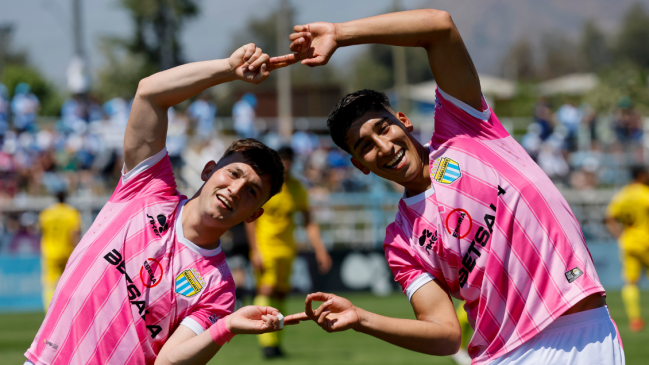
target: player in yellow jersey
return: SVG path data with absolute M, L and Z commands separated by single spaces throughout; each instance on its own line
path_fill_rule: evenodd
M 58 282 L 63 272 L 69 257 L 80 240 L 80 234 L 81 218 L 79 213 L 76 209 L 69 205 L 65 204 L 66 196 L 66 192 L 60 192 L 56 195 L 58 202 L 50 207 L 42 211 L 39 217 L 39 225 L 42 232 L 41 244 L 42 262 L 43 303 L 46 312 L 47 311 Z
M 649 174 L 643 167 L 633 167 L 632 172 L 633 181 L 614 196 L 607 209 L 606 225 L 612 235 L 618 238 L 620 249 L 625 285 L 622 290 L 622 297 L 629 320 L 630 329 L 635 332 L 641 331 L 645 324 L 640 314 L 640 294 L 637 286 L 642 268 L 649 268 Z
M 311 220 L 307 192 L 300 182 L 290 175 L 294 154 L 290 147 L 282 147 L 278 151 L 285 168 L 285 179 L 281 192 L 274 196 L 263 207 L 265 213 L 254 222 L 246 225 L 251 261 L 256 273 L 257 281 L 257 295 L 254 301 L 254 305 L 271 306 L 283 312 L 285 298 L 290 290 L 290 277 L 292 263 L 298 251 L 293 236 L 295 225 L 293 218 L 296 212 L 301 212 L 309 241 L 314 249 L 320 273 L 327 273 L 331 267 L 331 259 L 322 242 L 320 236 L 319 226 Z M 264 357 L 271 358 L 283 355 L 280 345 L 279 332 L 259 335 L 259 343 L 262 348 Z

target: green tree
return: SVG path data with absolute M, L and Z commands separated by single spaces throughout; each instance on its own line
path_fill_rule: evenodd
M 541 45 L 544 57 L 543 67 L 541 73 L 542 78 L 549 79 L 577 72 L 580 72 L 584 70 L 583 60 L 579 51 L 579 47 L 564 33 L 560 31 L 553 31 L 542 36 Z
M 624 60 L 628 60 L 643 68 L 649 68 L 649 16 L 642 5 L 639 2 L 630 7 L 626 15 L 622 29 L 619 35 L 616 49 L 618 58 Z
M 394 86 L 394 66 L 391 47 L 385 45 L 373 44 L 368 47 L 366 52 L 363 53 L 355 60 L 353 80 L 353 88 L 358 89 L 369 88 L 379 90 L 384 90 Z M 406 50 L 407 79 L 409 84 L 414 84 L 432 80 L 433 76 L 431 71 L 426 52 L 422 48 L 408 47 Z
M 604 34 L 597 25 L 594 20 L 589 20 L 584 23 L 579 49 L 588 71 L 595 72 L 599 71 L 608 65 L 612 62 L 612 52 L 607 42 L 607 40 Z
M 180 33 L 187 21 L 198 15 L 200 10 L 196 0 L 119 0 L 120 6 L 129 12 L 133 25 L 133 34 L 128 38 L 104 38 L 101 42 L 102 52 L 106 60 L 106 65 L 98 73 L 98 83 L 95 90 L 104 98 L 131 95 L 135 92 L 140 79 L 167 67 L 171 67 L 184 63 L 181 45 L 179 41 Z
M 510 48 L 502 62 L 501 66 L 502 70 L 501 73 L 504 77 L 515 80 L 526 81 L 530 81 L 537 78 L 537 72 L 534 59 L 533 49 L 528 38 L 522 38 Z
M 41 105 L 40 115 L 51 116 L 59 115 L 62 102 L 61 98 L 56 89 L 36 68 L 26 65 L 10 64 L 5 67 L 0 78 L 0 82 L 6 85 L 12 95 L 15 88 L 19 83 L 24 82 L 31 86 L 31 92 L 39 98 Z

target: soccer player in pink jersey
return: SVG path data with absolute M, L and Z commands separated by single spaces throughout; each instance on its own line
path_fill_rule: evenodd
M 280 190 L 283 183 L 283 166 L 277 152 L 252 139 L 234 141 L 218 162 L 209 161 L 202 172 L 203 185 L 190 200 L 178 193 L 166 147 L 167 109 L 215 85 L 237 79 L 256 84 L 267 78 L 271 70 L 280 66 L 268 66 L 269 57 L 252 43 L 238 49 L 227 59 L 187 64 L 155 74 L 141 81 L 134 100 L 125 135 L 123 175 L 114 192 L 70 257 L 43 323 L 26 355 L 28 364 L 205 364 L 236 333 L 265 333 L 279 330 L 281 326 L 279 312 L 271 307 L 248 306 L 230 315 L 234 308 L 234 283 L 220 247 L 220 236 L 231 227 L 243 221 L 252 222 L 263 213 L 262 205 Z
M 465 309 L 475 332 L 467 349 L 474 364 L 623 364 L 624 358 L 621 341 L 606 306 L 604 289 L 600 283 L 579 225 L 565 200 L 547 177 L 503 127 L 481 94 L 479 78 L 458 31 L 448 13 L 435 10 L 416 10 L 382 15 L 338 24 L 318 22 L 295 27 L 291 47 L 296 54 L 271 59 L 271 63 L 298 60 L 309 66 L 325 65 L 339 47 L 371 43 L 424 48 L 437 84 L 434 134 L 427 145 L 420 144 L 412 135 L 413 125 L 405 114 L 393 110 L 385 94 L 369 90 L 361 90 L 344 97 L 329 115 L 328 126 L 334 143 L 351 154 L 352 164 L 365 174 L 373 173 L 405 187 L 395 220 L 387 229 L 384 248 L 388 264 L 414 309 L 417 320 L 389 318 L 355 307 L 350 301 L 332 294 L 318 293 L 307 296 L 305 312 L 289 318 L 312 319 L 329 332 L 353 329 L 408 349 L 435 355 L 451 355 L 459 349 L 461 337 L 460 328 L 450 296 L 466 301 Z M 312 310 L 312 301 L 325 301 L 316 311 Z

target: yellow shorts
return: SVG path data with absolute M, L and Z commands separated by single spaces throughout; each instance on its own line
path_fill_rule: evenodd
M 42 268 L 42 277 L 41 277 L 43 289 L 43 302 L 45 310 L 47 310 L 51 301 L 59 280 L 61 277 L 66 265 L 67 260 L 57 260 L 42 258 L 41 262 Z
M 263 270 L 260 272 L 256 272 L 257 288 L 264 286 L 271 287 L 276 291 L 286 293 L 290 291 L 290 279 L 292 264 L 294 257 L 273 257 L 265 258 L 264 256 L 263 263 Z
M 641 272 L 642 268 L 649 268 L 649 246 L 648 248 L 637 250 L 629 250 L 621 249 L 621 258 L 623 269 L 623 275 L 629 282 L 633 283 L 637 283 L 640 277 Z

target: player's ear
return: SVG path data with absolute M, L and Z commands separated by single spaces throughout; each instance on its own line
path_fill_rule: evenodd
M 257 209 L 252 215 L 245 220 L 246 223 L 252 223 L 264 213 L 264 209 L 262 208 Z
M 369 175 L 370 171 L 368 168 L 363 165 L 354 157 L 353 156 L 350 160 L 353 166 L 359 170 L 366 175 Z
M 217 169 L 217 164 L 212 160 L 207 163 L 204 168 L 201 175 L 201 179 L 206 182 L 210 177 L 218 168 Z
M 414 128 L 411 121 L 409 119 L 405 114 L 401 112 L 397 112 L 396 115 L 399 120 L 405 127 L 408 132 L 413 132 Z

